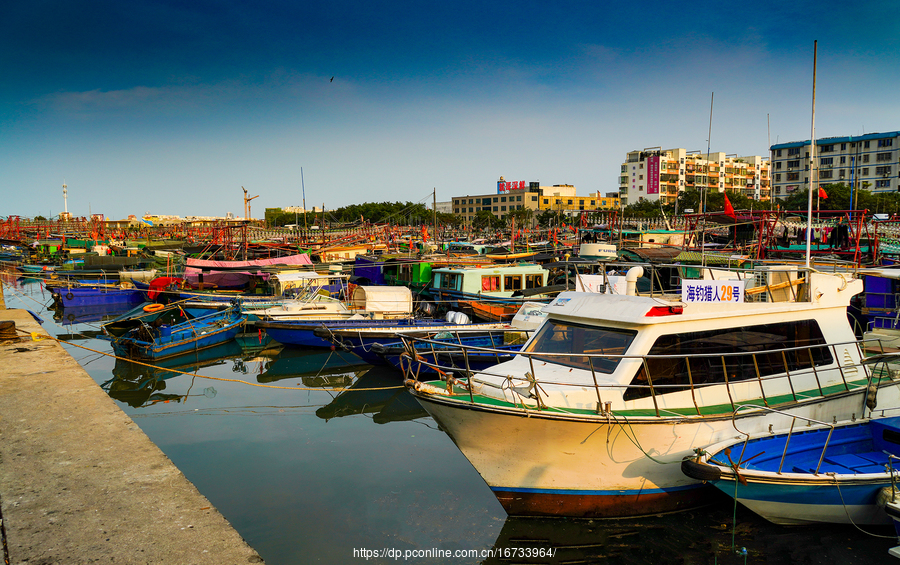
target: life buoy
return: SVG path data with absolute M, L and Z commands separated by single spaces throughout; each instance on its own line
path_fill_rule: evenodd
M 74 296 L 71 292 L 68 292 L 65 297 L 68 300 L 73 300 Z
M 157 312 L 161 310 L 165 307 L 163 304 L 155 303 L 143 307 L 143 311 L 150 313 L 155 312 Z

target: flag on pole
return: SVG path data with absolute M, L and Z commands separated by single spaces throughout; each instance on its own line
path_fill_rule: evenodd
M 733 207 L 728 198 L 727 193 L 723 193 L 724 197 L 724 214 L 736 220 L 736 215 Z
M 821 187 L 819 187 L 818 193 L 818 197 L 823 199 L 827 199 L 828 197 L 826 191 Z

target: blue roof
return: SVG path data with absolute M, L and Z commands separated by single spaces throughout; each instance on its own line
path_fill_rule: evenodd
M 843 143 L 896 137 L 900 137 L 900 131 L 867 134 L 859 136 L 848 136 L 825 138 L 820 138 L 816 140 L 816 145 L 826 145 L 836 143 Z M 804 141 L 792 142 L 772 145 L 769 150 L 772 150 L 799 147 L 809 145 L 809 140 Z

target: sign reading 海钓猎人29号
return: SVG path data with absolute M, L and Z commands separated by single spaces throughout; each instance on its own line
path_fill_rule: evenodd
M 727 302 L 738 303 L 743 302 L 744 292 L 744 281 L 738 280 L 683 280 L 682 287 L 682 302 Z

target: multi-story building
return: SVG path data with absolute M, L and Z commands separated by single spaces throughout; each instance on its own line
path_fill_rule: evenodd
M 673 204 L 681 191 L 692 189 L 722 192 L 738 192 L 752 199 L 766 201 L 770 199 L 770 160 L 761 156 L 749 156 L 741 157 L 720 152 L 704 154 L 679 148 L 663 150 L 657 147 L 628 152 L 626 162 L 621 165 L 619 181 L 619 193 L 622 207 L 645 200 L 660 201 L 664 204 Z
M 834 183 L 843 183 L 858 189 L 862 188 L 875 192 L 892 192 L 900 190 L 900 132 L 876 133 L 859 136 L 834 137 L 817 139 L 815 157 L 819 185 Z M 796 191 L 808 189 L 810 185 L 811 143 L 807 140 L 803 141 L 777 144 L 770 147 L 775 198 L 786 198 Z
M 553 193 L 548 190 L 544 192 L 539 199 L 539 207 L 540 211 L 547 210 L 561 211 L 569 215 L 576 215 L 585 211 L 608 210 L 619 208 L 619 197 L 618 193 L 608 193 L 603 197 L 599 192 L 586 196 L 566 195 L 562 195 L 558 193 Z M 557 187 L 546 187 L 552 190 Z
M 501 176 L 497 186 L 497 193 L 461 196 L 452 198 L 452 212 L 462 217 L 468 224 L 480 210 L 487 210 L 500 218 L 515 210 L 525 208 L 538 212 L 548 209 L 565 211 L 570 214 L 580 211 L 591 211 L 601 209 L 612 209 L 618 207 L 618 195 L 614 193 L 601 197 L 599 193 L 585 197 L 576 196 L 575 186 L 567 184 L 541 186 L 539 182 L 528 182 L 522 181 L 508 182 Z

